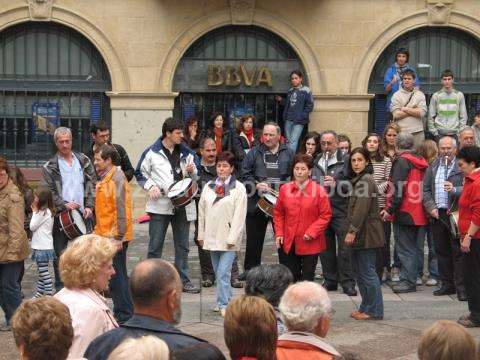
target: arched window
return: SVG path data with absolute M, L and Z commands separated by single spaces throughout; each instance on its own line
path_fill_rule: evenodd
M 386 71 L 395 61 L 394 57 L 397 49 L 401 47 L 408 48 L 410 55 L 409 63 L 416 71 L 421 81 L 421 89 L 429 99 L 431 94 L 440 89 L 440 77 L 443 70 L 448 69 L 453 71 L 455 78 L 455 87 L 465 93 L 467 104 L 467 109 L 470 119 L 480 106 L 479 100 L 480 88 L 480 42 L 470 34 L 454 28 L 444 27 L 424 27 L 407 32 L 399 37 L 384 50 L 377 61 L 370 77 L 369 86 L 369 93 L 377 94 L 373 102 L 370 128 L 379 131 L 383 131 L 386 117 L 385 108 L 385 93 L 383 85 L 383 78 Z
M 193 43 L 178 64 L 174 75 L 173 90 L 181 93 L 175 102 L 174 114 L 185 120 L 191 116 L 196 116 L 204 126 L 208 124 L 211 115 L 218 110 L 233 120 L 246 113 L 253 114 L 257 117 L 257 127 L 268 121 L 281 121 L 281 103 L 275 102 L 275 94 L 284 95 L 290 86 L 289 75 L 291 71 L 298 69 L 303 70 L 301 62 L 292 47 L 278 36 L 267 30 L 256 26 L 225 26 L 208 33 Z M 309 81 L 305 78 L 305 84 Z
M 104 61 L 98 51 L 84 36 L 69 28 L 53 23 L 42 23 L 37 22 L 22 24 L 8 28 L 0 34 L 0 144 L 2 155 L 19 166 L 36 167 L 41 166 L 54 152 L 52 132 L 57 126 L 67 126 L 72 129 L 75 149 L 84 152 L 89 144 L 89 127 L 92 122 L 105 121 L 109 124 L 110 118 L 109 102 L 105 92 L 111 89 L 110 75 Z

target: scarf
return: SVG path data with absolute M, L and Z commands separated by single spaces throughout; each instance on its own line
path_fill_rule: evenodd
M 216 127 L 214 128 L 215 140 L 217 154 L 221 154 L 222 150 L 222 144 L 223 132 L 223 128 L 218 128 Z
M 250 149 L 252 146 L 252 144 L 254 140 L 254 135 L 253 128 L 249 129 L 251 130 L 244 130 L 243 133 L 245 136 L 247 140 Z

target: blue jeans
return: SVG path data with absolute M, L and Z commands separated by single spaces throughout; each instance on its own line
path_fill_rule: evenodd
M 126 264 L 126 255 L 128 247 L 128 242 L 124 242 L 122 250 L 118 251 L 113 258 L 113 266 L 116 274 L 110 279 L 109 288 L 113 304 L 114 315 L 119 323 L 123 323 L 130 319 L 133 314 L 133 304 L 129 287 L 129 283 Z
M 149 232 L 150 239 L 148 249 L 148 258 L 161 258 L 162 256 L 163 246 L 168 225 L 171 224 L 172 228 L 175 256 L 175 266 L 184 284 L 191 281 L 188 277 L 188 264 L 189 242 L 189 224 L 186 218 L 186 213 L 184 208 L 177 208 L 173 215 L 167 215 L 150 213 Z
M 288 141 L 288 147 L 293 150 L 294 154 L 296 152 L 299 140 L 303 130 L 304 126 L 305 125 L 299 124 L 295 124 L 294 122 L 290 121 L 286 120 L 288 121 L 285 121 L 285 135 Z
M 438 262 L 433 243 L 433 236 L 430 225 L 426 225 L 426 234 L 428 249 L 428 266 L 429 278 L 438 279 L 439 275 L 438 274 Z M 419 268 L 418 277 L 422 277 L 424 273 L 424 249 L 425 237 L 423 238 L 419 238 L 418 248 L 419 252 Z
M 354 249 L 352 252 L 352 265 L 362 300 L 359 311 L 375 318 L 383 318 L 384 313 L 383 304 L 383 298 L 380 281 L 376 271 L 377 249 Z
M 220 309 L 225 308 L 228 304 L 233 295 L 232 291 L 231 282 L 230 283 L 232 265 L 236 255 L 236 251 L 210 251 L 211 258 L 213 267 L 215 273 L 217 286 L 217 304 Z
M 396 242 L 395 245 L 401 264 L 400 280 L 406 282 L 411 286 L 415 286 L 417 277 L 419 272 L 418 255 L 418 245 L 421 240 L 425 238 L 425 226 L 406 225 L 402 225 L 394 222 L 394 230 Z
M 23 261 L 17 261 L 19 262 L 4 263 L 0 264 L 0 306 L 5 314 L 7 324 L 9 324 L 11 318 L 16 310 L 20 305 L 22 301 L 20 286 L 18 281 L 23 265 Z

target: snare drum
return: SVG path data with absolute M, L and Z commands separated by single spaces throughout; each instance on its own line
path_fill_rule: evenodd
M 277 201 L 277 197 L 274 195 L 270 193 L 264 193 L 257 203 L 258 208 L 268 216 L 273 218 L 273 210 L 275 206 Z
M 71 240 L 76 238 L 87 233 L 86 226 L 81 213 L 75 209 L 73 210 L 68 210 L 64 211 L 59 214 L 59 218 L 61 227 L 66 236 Z
M 198 187 L 197 183 L 193 181 L 189 177 L 184 179 L 180 180 L 171 185 L 168 191 L 167 196 L 171 201 L 174 207 L 181 207 L 189 204 L 198 192 Z

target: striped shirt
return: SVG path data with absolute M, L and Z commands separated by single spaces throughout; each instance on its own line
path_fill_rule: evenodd
M 446 167 L 444 163 L 440 162 L 437 171 L 435 179 L 435 203 L 439 209 L 448 209 L 449 207 L 448 193 L 444 189 L 444 183 L 447 179 L 450 173 L 453 168 L 455 161 L 450 162 Z
M 386 195 L 388 191 L 388 182 L 392 166 L 392 162 L 389 158 L 385 156 L 382 161 L 379 162 L 372 160 L 372 164 L 374 172 L 373 177 L 377 185 L 379 192 L 379 196 L 378 200 L 379 208 L 382 209 L 385 207 L 386 199 Z

